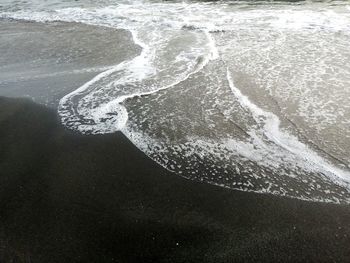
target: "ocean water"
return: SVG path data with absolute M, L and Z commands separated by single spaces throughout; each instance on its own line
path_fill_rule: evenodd
M 348 2 L 273 2 L 235 1 L 213 2 L 178 1 L 57 1 L 0 1 L 0 19 L 50 23 L 55 21 L 72 22 L 126 30 L 131 33 L 134 43 L 140 47 L 139 55 L 109 68 L 62 98 L 57 109 L 63 124 L 69 128 L 85 134 L 101 134 L 121 131 L 140 149 L 155 161 L 167 169 L 183 177 L 238 190 L 272 194 L 312 201 L 343 203 L 350 203 L 350 6 Z

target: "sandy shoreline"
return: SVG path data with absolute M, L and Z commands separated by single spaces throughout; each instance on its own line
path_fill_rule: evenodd
M 10 97 L 24 97 L 29 98 L 38 103 L 57 108 L 58 102 L 62 97 L 78 88 L 100 73 L 115 65 L 136 55 L 141 51 L 132 41 L 130 32 L 120 29 L 113 29 L 105 27 L 92 26 L 79 23 L 72 23 L 60 22 L 44 23 L 2 19 L 0 23 L 0 95 Z
M 164 170 L 137 149 L 121 133 L 99 136 L 84 136 L 72 133 L 61 126 L 54 111 L 21 99 L 10 99 L 1 97 L 0 102 L 0 175 L 1 184 L 0 195 L 0 262 L 35 262 L 225 262 L 232 261 L 269 262 L 273 261 L 294 262 L 347 262 L 350 258 L 350 207 L 346 206 L 307 202 L 265 195 L 235 191 L 186 180 Z
M 237 262 L 350 262 L 350 206 L 308 202 L 280 197 L 230 190 L 207 184 L 187 180 L 169 172 L 158 165 L 139 150 L 121 133 L 92 136 L 84 136 L 68 130 L 60 124 L 55 108 L 60 98 L 79 87 L 98 74 L 101 68 L 116 64 L 137 55 L 140 49 L 133 43 L 129 32 L 74 23 L 38 23 L 1 20 L 0 48 L 3 52 L 0 58 L 0 95 L 11 97 L 29 97 L 46 106 L 36 104 L 25 99 L 0 98 L 0 262 Z

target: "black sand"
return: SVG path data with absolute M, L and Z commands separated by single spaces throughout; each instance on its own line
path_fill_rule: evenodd
M 168 172 L 156 164 L 137 149 L 121 133 L 99 136 L 82 136 L 66 130 L 61 126 L 54 111 L 25 100 L 0 98 L 0 262 L 237 262 L 350 262 L 350 206 L 313 203 L 265 195 L 235 191 L 186 180 Z

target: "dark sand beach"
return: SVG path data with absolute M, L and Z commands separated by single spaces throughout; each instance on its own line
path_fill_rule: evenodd
M 67 130 L 59 123 L 56 113 L 52 110 L 24 99 L 10 99 L 2 97 L 0 101 L 0 262 L 348 262 L 350 258 L 350 206 L 307 202 L 274 196 L 235 191 L 184 179 L 168 172 L 151 160 L 136 148 L 120 133 L 98 136 L 83 136 Z
M 154 23 L 148 12 L 154 13 L 152 6 L 133 6 L 135 13 L 128 18 L 128 5 L 120 15 L 124 19 L 114 20 L 121 7 L 108 9 L 98 1 L 99 9 L 92 15 L 84 9 L 78 20 L 74 11 L 69 16 L 44 22 L 53 12 L 28 20 L 26 13 L 5 14 L 0 20 L 0 237 L 0 262 L 46 263 L 85 262 L 214 262 L 350 262 L 350 205 L 319 202 L 310 202 L 269 194 L 238 191 L 184 178 L 163 168 L 139 149 L 121 132 L 108 133 L 101 135 L 84 135 L 69 129 L 61 123 L 57 108 L 62 97 L 82 86 L 110 67 L 137 57 L 142 51 L 131 32 L 118 28 L 124 20 L 135 27 L 141 40 L 152 48 L 168 37 L 174 52 L 194 36 L 205 40 L 195 26 L 179 27 L 179 39 L 170 37 L 171 22 L 186 10 L 176 6 Z M 246 119 L 236 112 L 240 104 L 228 104 L 235 100 L 226 82 L 227 93 L 207 93 L 202 84 L 217 78 L 206 79 L 204 73 L 198 78 L 189 79 L 184 88 L 160 92 L 158 101 L 157 93 L 137 103 L 137 95 L 129 106 L 130 121 L 145 120 L 159 128 L 154 131 L 175 136 L 174 127 L 178 128 L 178 134 L 192 135 L 186 129 L 193 124 L 203 123 L 195 131 L 202 131 L 217 119 L 222 120 L 222 132 L 232 127 L 223 114 L 227 106 L 229 116 L 235 116 L 238 124 Z M 51 4 L 53 9 L 70 6 L 94 7 L 95 1 L 43 1 L 4 3 L 1 10 L 25 10 L 32 5 L 39 9 Z M 168 78 L 182 71 L 165 74 L 174 59 L 168 56 L 168 46 L 160 47 L 159 72 Z M 342 147 L 334 147 L 342 157 L 347 157 L 347 140 L 342 137 L 340 126 L 333 125 L 334 136 Z M 221 45 L 235 48 L 240 41 L 229 43 L 241 31 L 227 31 L 228 37 L 221 40 Z M 225 36 L 225 29 L 206 33 L 215 37 Z M 236 74 L 239 83 L 250 83 L 245 74 Z M 223 102 L 210 109 L 211 98 L 220 98 Z M 208 134 L 219 137 L 220 126 L 208 130 Z M 263 32 L 258 28 L 256 37 L 259 50 Z M 141 61 L 152 62 L 153 52 L 147 53 Z M 161 34 L 155 26 L 164 19 L 164 30 Z M 254 23 L 265 11 L 255 16 L 255 10 L 249 17 Z M 203 56 L 192 57 L 189 51 L 189 60 L 203 61 Z M 224 110 L 211 121 L 218 106 Z M 197 171 L 200 179 L 207 172 L 202 168 Z M 202 42 L 188 42 L 197 46 L 198 51 L 203 46 Z M 332 149 L 333 136 L 324 143 Z M 115 94 L 106 92 L 105 102 Z M 263 154 L 262 160 L 272 154 L 273 150 Z M 209 5 L 203 5 L 205 12 L 210 12 Z M 272 15 L 277 18 L 281 10 L 276 10 Z M 146 28 L 136 26 L 144 20 Z M 114 83 L 106 80 L 101 87 Z M 104 95 L 98 92 L 89 99 Z M 203 98 L 208 98 L 206 109 L 201 103 L 206 102 Z M 264 93 L 258 92 L 256 97 L 263 98 Z M 294 188 L 293 184 L 286 184 L 286 189 Z M 225 105 L 223 98 L 232 98 Z M 205 113 L 207 108 L 210 115 L 196 116 Z M 193 15 L 198 14 L 195 3 Z M 243 56 L 241 64 L 248 64 Z M 215 10 L 211 19 L 218 17 Z M 314 129 L 308 130 L 314 137 Z M 242 113 L 250 112 L 243 107 Z M 346 97 L 345 88 L 341 98 Z M 189 152 L 180 152 L 179 157 Z M 298 22 L 303 16 L 296 16 Z M 168 10 L 165 5 L 160 10 Z M 209 67 L 206 74 L 211 75 Z

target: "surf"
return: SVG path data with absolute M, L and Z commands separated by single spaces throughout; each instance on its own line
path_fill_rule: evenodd
M 347 91 L 341 88 L 347 84 L 348 68 L 338 66 L 348 55 L 345 46 L 350 35 L 349 13 L 341 6 L 331 11 L 317 5 L 263 5 L 255 9 L 243 3 L 235 5 L 224 3 L 162 3 L 142 1 L 133 3 L 124 2 L 115 6 L 86 8 L 72 7 L 48 11 L 28 12 L 22 11 L 1 13 L 1 18 L 22 19 L 40 22 L 65 21 L 122 29 L 130 32 L 133 41 L 140 49 L 139 55 L 109 68 L 61 99 L 58 110 L 62 123 L 67 127 L 85 134 L 101 134 L 121 131 L 139 148 L 151 158 L 167 169 L 184 177 L 239 190 L 274 194 L 311 201 L 346 203 L 350 202 L 350 163 L 345 154 L 339 156 L 329 151 L 339 148 L 347 154 L 347 146 L 327 149 L 322 136 L 331 123 L 336 123 L 347 137 L 345 116 L 339 121 L 331 108 L 318 108 L 319 112 L 310 110 L 319 98 L 324 99 L 317 86 L 308 86 L 307 79 L 312 77 L 317 85 L 331 80 L 325 72 L 329 70 L 337 72 L 339 77 L 335 85 L 343 96 Z M 293 53 L 298 42 L 288 38 L 288 34 L 294 36 L 312 51 L 312 43 L 320 42 L 325 34 L 338 40 L 337 47 L 345 57 L 328 63 L 321 61 L 319 69 L 309 66 L 305 57 L 311 53 L 300 45 L 300 53 Z M 289 74 L 287 69 L 297 69 L 300 64 L 305 70 L 305 76 L 301 75 L 299 80 Z M 303 133 L 312 131 L 318 133 L 317 142 L 308 143 Z M 346 102 L 337 104 L 346 117 Z M 295 93 L 299 89 L 309 95 L 302 98 Z M 280 106 L 288 97 L 294 104 Z M 342 97 L 335 94 L 334 101 L 342 101 Z M 304 122 L 311 125 L 309 129 L 303 128 Z M 318 121 L 323 116 L 327 117 L 327 121 Z M 329 61 L 331 56 L 326 54 L 324 59 Z M 266 100 L 258 100 L 256 93 Z M 284 60 L 279 57 L 288 54 Z M 288 125 L 286 119 L 295 125 Z M 248 79 L 251 84 L 243 84 Z

